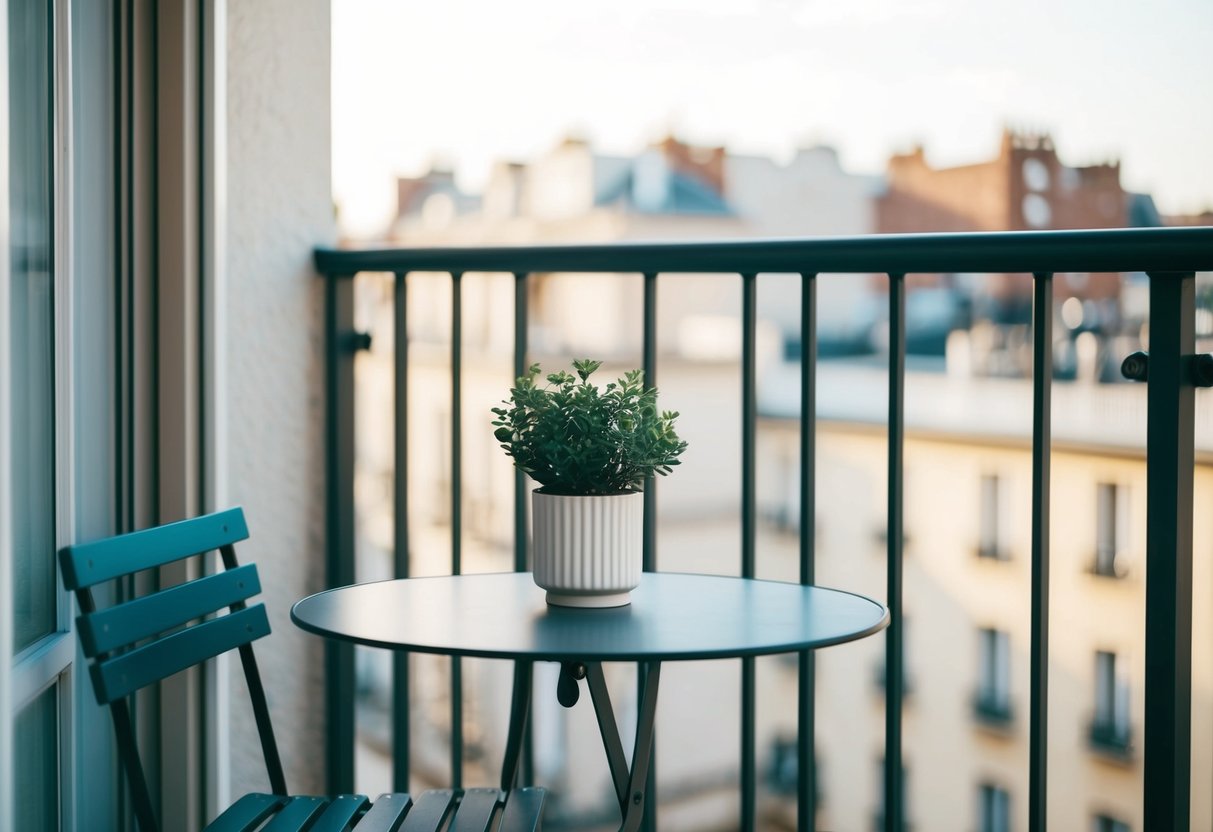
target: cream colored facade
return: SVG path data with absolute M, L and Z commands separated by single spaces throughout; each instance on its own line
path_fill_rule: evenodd
M 1028 785 L 1028 707 L 1030 607 L 1031 452 L 1026 444 L 924 435 L 911 430 L 905 448 L 906 504 L 905 610 L 908 694 L 904 712 L 904 745 L 910 822 L 921 829 L 978 829 L 979 787 L 985 782 L 1008 791 L 1011 829 L 1026 828 Z M 1053 454 L 1051 557 L 1049 747 L 1050 828 L 1094 830 L 1094 817 L 1102 814 L 1142 830 L 1142 725 L 1144 698 L 1145 466 L 1142 454 L 1059 448 Z M 886 445 L 884 432 L 853 424 L 828 423 L 821 426 L 818 470 L 819 582 L 882 597 L 885 562 L 882 545 L 873 536 L 884 520 Z M 871 822 L 883 744 L 882 699 L 871 672 L 883 663 L 883 643 L 871 640 L 850 648 L 822 651 L 819 660 L 819 751 L 824 765 L 822 829 L 860 829 Z M 1198 509 L 1213 502 L 1213 467 L 1206 462 L 1197 467 L 1194 545 L 1193 717 L 1193 830 L 1213 827 L 1208 783 L 1213 779 L 1213 631 L 1208 613 L 1213 605 L 1213 533 L 1208 512 Z M 1096 651 L 1116 653 L 1128 692 L 1130 751 L 1123 757 L 1094 750 L 1087 734 L 1096 706 Z M 990 728 L 974 716 L 973 699 L 982 672 L 978 628 L 992 628 L 1009 633 L 1011 722 L 1004 728 Z M 1097 528 L 1097 486 L 1109 482 L 1129 491 L 1129 539 L 1122 558 L 1127 570 L 1120 579 L 1092 574 Z M 994 474 L 1005 483 L 1006 561 L 979 557 L 982 477 Z
M 1027 804 L 1031 493 L 1030 386 L 1027 382 L 912 374 L 907 382 L 905 470 L 905 592 L 907 684 L 904 737 L 910 819 L 918 829 L 978 829 L 979 787 L 984 783 L 1007 791 L 1012 829 L 1026 828 Z M 1049 779 L 1050 828 L 1087 831 L 1099 814 L 1145 830 L 1141 816 L 1145 606 L 1145 387 L 1058 384 L 1053 393 L 1055 419 L 1051 487 Z M 884 372 L 823 366 L 818 382 L 823 418 L 817 438 L 818 582 L 882 598 L 885 584 L 883 531 L 886 499 L 887 443 L 879 387 Z M 844 649 L 822 651 L 819 660 L 819 751 L 824 765 L 822 828 L 858 829 L 871 820 L 883 745 L 882 698 L 871 674 L 883 664 L 882 642 L 870 640 Z M 1202 393 L 1198 400 L 1194 527 L 1192 829 L 1213 828 L 1213 807 L 1207 783 L 1213 781 L 1213 552 L 1213 466 L 1207 452 L 1213 443 L 1209 397 Z M 765 424 L 760 433 L 761 490 L 773 515 L 787 514 L 789 471 L 796 471 L 797 423 L 781 420 Z M 1007 633 L 1010 722 L 995 728 L 975 716 L 973 701 L 982 677 L 982 627 Z M 1106 753 L 1088 740 L 1099 688 L 1096 652 L 1116 654 L 1117 709 L 1125 709 L 1130 738 L 1128 754 Z M 998 477 L 996 506 L 1000 559 L 979 556 L 990 512 L 983 504 L 983 479 Z M 1116 578 L 1094 573 L 1100 523 L 1117 536 Z M 1112 485 L 1119 495 L 1114 523 L 1101 516 L 1100 488 Z M 853 419 L 843 419 L 840 388 L 854 398 Z

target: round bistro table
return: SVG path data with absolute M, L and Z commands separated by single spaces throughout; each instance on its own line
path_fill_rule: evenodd
M 870 599 L 849 592 L 797 584 L 730 577 L 672 573 L 645 573 L 628 606 L 604 609 L 550 607 L 529 573 L 496 573 L 392 580 L 336 588 L 302 599 L 293 606 L 290 617 L 302 629 L 329 638 L 394 650 L 513 660 L 516 664 L 513 705 L 502 772 L 502 789 L 514 786 L 530 699 L 532 661 L 561 662 L 558 692 L 561 703 L 570 708 L 578 699 L 578 679 L 586 679 L 594 704 L 623 820 L 621 830 L 637 830 L 644 814 L 645 786 L 651 753 L 661 662 L 746 657 L 809 650 L 856 640 L 880 631 L 889 624 L 887 608 Z M 632 766 L 628 767 L 602 670 L 602 662 L 637 662 L 644 680 Z

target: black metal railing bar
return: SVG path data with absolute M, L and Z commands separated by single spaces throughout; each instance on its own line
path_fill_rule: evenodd
M 1151 830 L 1186 830 L 1190 826 L 1192 553 L 1194 437 L 1194 388 L 1190 375 L 1194 349 L 1194 277 L 1193 273 L 1167 274 L 1150 273 L 1150 339 L 1147 411 L 1147 545 L 1144 764 L 1144 816 Z
M 353 545 L 355 539 L 353 486 L 354 476 L 354 383 L 353 360 L 357 348 L 353 326 L 353 280 L 329 280 L 325 288 L 326 378 L 326 514 L 326 583 L 331 587 L 346 585 L 355 581 Z M 354 656 L 352 646 L 330 641 L 325 643 L 326 695 L 326 769 L 327 791 L 333 794 L 353 793 L 354 767 Z
M 741 276 L 742 285 L 741 407 L 742 415 L 741 460 L 741 548 L 740 573 L 743 578 L 754 578 L 756 565 L 756 495 L 755 491 L 757 407 L 756 374 L 757 274 L 744 272 Z M 740 829 L 756 829 L 756 667 L 754 658 L 743 658 L 741 662 L 741 693 L 740 782 L 741 797 Z
M 816 511 L 815 506 L 817 325 L 816 292 L 816 273 L 802 273 L 801 286 L 800 424 L 799 483 L 799 531 L 800 581 L 803 586 L 815 584 Z M 814 652 L 805 650 L 798 657 L 797 774 L 797 829 L 813 830 L 816 825 L 818 794 L 815 705 L 816 682 Z
M 407 329 L 407 286 L 405 273 L 396 273 L 393 290 L 394 355 L 393 359 L 394 411 L 397 417 L 394 421 L 393 480 L 393 556 L 394 578 L 407 578 L 410 574 L 410 551 L 408 481 L 408 420 L 399 416 L 408 413 L 408 369 L 409 363 Z M 410 779 L 410 729 L 408 696 L 392 696 L 392 773 L 393 791 L 408 792 Z M 393 691 L 409 691 L 409 654 L 396 650 L 392 655 L 393 675 Z
M 660 274 L 715 273 L 725 274 L 768 273 L 911 273 L 1172 272 L 1209 271 L 1213 248 L 1213 227 L 937 234 L 895 234 L 854 237 L 691 242 L 453 248 L 318 248 L 313 263 L 321 275 L 349 277 L 359 272 L 438 271 L 526 273 L 566 272 Z
M 657 273 L 644 273 L 643 280 L 642 367 L 646 384 L 651 387 L 657 386 Z M 644 571 L 657 572 L 657 483 L 655 477 L 650 477 L 645 483 L 642 567 Z M 644 814 L 641 827 L 642 832 L 656 832 L 657 822 L 656 737 L 652 737 L 650 751 L 652 758 L 647 774 L 645 787 L 648 798 L 644 804 Z M 638 671 L 636 700 L 638 704 L 645 700 L 645 689 L 648 682 L 647 674 L 643 671 Z
M 904 530 L 904 481 L 905 331 L 905 274 L 889 273 L 889 351 L 887 515 L 887 578 L 886 603 L 890 612 L 890 625 L 886 632 L 886 651 L 884 793 L 886 828 L 900 832 L 904 818 L 904 791 L 901 724 L 904 675 L 904 643 L 902 597 Z
M 1043 832 L 1046 828 L 1048 735 L 1047 728 L 1049 601 L 1049 554 L 1050 478 L 1052 425 L 1051 421 L 1053 300 L 1052 273 L 1035 273 L 1033 300 L 1033 400 L 1032 487 L 1030 676 L 1029 683 L 1029 832 Z
M 451 457 L 450 530 L 451 538 L 451 575 L 462 574 L 462 331 L 463 327 L 462 304 L 462 272 L 451 271 L 451 342 L 450 365 L 451 387 L 450 437 Z M 463 663 L 461 657 L 453 656 L 450 660 L 451 786 L 459 790 L 463 784 Z
M 515 272 L 514 280 L 513 378 L 517 379 L 525 374 L 528 364 L 527 356 L 529 347 L 528 330 L 528 275 L 524 272 Z M 521 470 L 514 469 L 514 570 L 520 572 L 528 569 L 528 522 L 527 479 Z M 520 750 L 522 775 L 526 784 L 534 783 L 534 745 L 533 722 L 527 722 L 522 746 Z M 515 679 L 514 709 L 519 706 L 519 690 L 529 691 L 533 679 L 533 668 L 531 662 L 515 663 L 514 673 Z

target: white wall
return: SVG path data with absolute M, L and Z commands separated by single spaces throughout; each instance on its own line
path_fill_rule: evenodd
M 725 170 L 726 193 L 730 204 L 750 227 L 753 237 L 826 237 L 866 235 L 875 231 L 874 197 L 881 186 L 881 178 L 852 174 L 841 167 L 836 152 L 827 146 L 800 150 L 786 165 L 764 157 L 733 155 L 726 157 Z M 827 275 L 818 281 L 818 321 L 823 333 L 845 329 L 871 291 L 863 277 Z M 777 321 L 785 331 L 795 331 L 799 324 L 799 280 L 767 277 L 769 288 L 759 299 L 759 315 Z
M 288 619 L 292 602 L 323 587 L 323 453 L 322 284 L 310 265 L 312 247 L 335 240 L 335 222 L 330 186 L 330 0 L 228 0 L 226 346 L 228 443 L 226 449 L 228 502 L 245 507 L 252 538 L 237 553 L 259 565 L 273 632 L 257 652 L 290 788 L 296 792 L 323 792 L 323 654 L 321 641 L 298 630 Z M 267 781 L 238 663 L 233 662 L 231 728 L 233 792 L 239 794 Z

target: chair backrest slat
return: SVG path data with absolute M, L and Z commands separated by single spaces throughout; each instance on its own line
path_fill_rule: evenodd
M 86 656 L 91 658 L 150 638 L 259 594 L 261 589 L 255 564 L 246 565 L 207 576 L 86 615 L 82 615 L 77 619 L 82 648 Z
M 249 608 L 215 618 L 117 656 L 95 663 L 91 668 L 95 692 L 99 703 L 106 704 L 200 662 L 269 634 L 270 628 L 264 605 L 258 604 Z
M 153 568 L 246 539 L 249 533 L 241 508 L 233 509 L 93 542 L 66 547 L 60 551 L 60 561 L 65 587 L 69 590 L 79 590 L 135 572 Z

